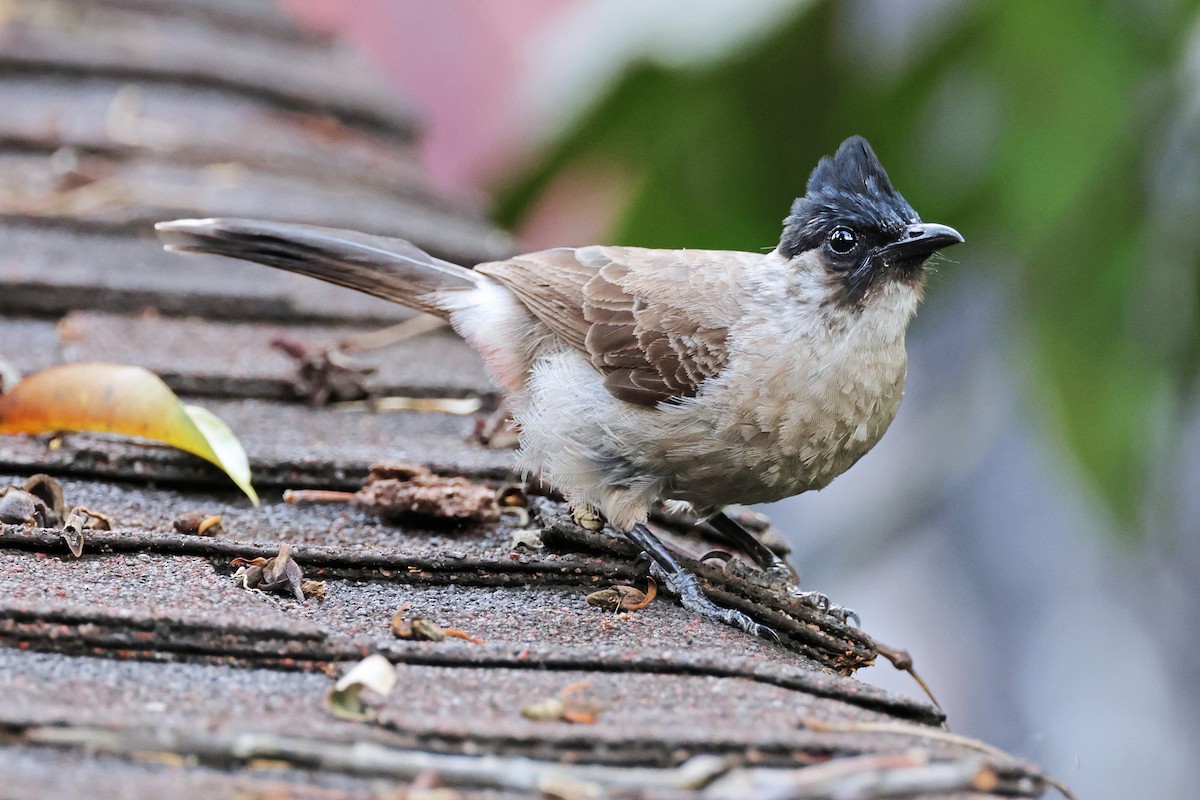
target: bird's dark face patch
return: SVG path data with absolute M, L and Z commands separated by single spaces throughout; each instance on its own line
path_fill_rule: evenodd
M 805 196 L 796 200 L 786 221 L 779 249 L 787 259 L 813 249 L 818 252 L 836 284 L 835 302 L 855 306 L 860 305 L 870 289 L 887 278 L 913 280 L 918 278 L 928 255 L 902 260 L 889 257 L 883 249 L 905 237 L 910 226 L 921 221 L 912 207 L 894 188 L 882 165 L 865 139 L 854 135 L 846 140 L 833 157 L 823 157 L 809 178 Z

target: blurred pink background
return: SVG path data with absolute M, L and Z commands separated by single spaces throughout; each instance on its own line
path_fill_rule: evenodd
M 488 186 L 501 166 L 514 157 L 526 131 L 516 113 L 518 86 L 526 68 L 524 49 L 542 29 L 569 6 L 567 0 L 532 0 L 516 3 L 481 3 L 474 0 L 439 0 L 435 2 L 410 2 L 406 0 L 280 0 L 281 5 L 314 29 L 338 34 L 370 55 L 390 81 L 403 89 L 405 97 L 416 105 L 426 126 L 420 146 L 425 169 L 439 188 L 457 194 L 473 193 Z

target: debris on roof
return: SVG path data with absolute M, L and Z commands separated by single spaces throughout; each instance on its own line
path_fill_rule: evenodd
M 512 246 L 474 207 L 440 197 L 424 183 L 410 144 L 418 133 L 411 113 L 350 54 L 318 36 L 298 31 L 266 0 L 15 0 L 0 28 L 0 355 L 11 369 L 26 374 L 60 363 L 99 360 L 144 366 L 227 422 L 247 450 L 264 507 L 256 509 L 208 463 L 180 451 L 97 433 L 0 438 L 0 505 L 0 769 L 5 797 L 374 796 L 381 790 L 444 787 L 448 797 L 601 796 L 635 790 L 648 797 L 949 797 L 1039 796 L 1046 783 L 1036 767 L 946 733 L 936 707 L 859 683 L 851 675 L 879 654 L 866 632 L 756 582 L 751 571 L 699 561 L 711 546 L 669 515 L 656 520 L 656 531 L 694 567 L 718 603 L 745 611 L 781 632 L 777 645 L 698 617 L 661 595 L 648 603 L 613 587 L 647 587 L 645 566 L 624 538 L 579 527 L 556 499 L 517 489 L 511 451 L 479 444 L 476 421 L 496 409 L 497 396 L 476 355 L 444 328 L 353 355 L 357 373 L 297 371 L 297 362 L 413 314 L 318 282 L 209 257 L 175 259 L 156 246 L 149 223 L 176 216 L 248 215 L 356 228 L 410 239 L 440 256 L 470 264 L 503 256 Z M 78 553 L 27 482 L 36 472 L 52 475 L 70 506 L 84 508 Z M 327 697 L 350 668 L 369 656 L 394 669 L 394 686 L 354 679 L 357 714 L 330 713 Z M 287 503 L 287 491 L 359 492 L 357 503 Z M 590 604 L 589 594 L 617 593 L 616 604 Z M 372 411 L 372 400 L 389 398 L 398 411 Z M 325 408 L 305 402 L 328 389 Z

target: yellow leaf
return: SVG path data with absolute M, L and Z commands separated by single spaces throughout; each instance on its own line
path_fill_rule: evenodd
M 72 363 L 51 368 L 26 377 L 10 390 L 0 396 L 0 434 L 31 434 L 62 431 L 89 431 L 125 435 L 157 441 L 194 454 L 220 467 L 257 506 L 259 501 L 250 481 L 250 467 L 245 451 L 225 423 L 204 408 L 184 405 L 157 375 L 141 367 L 100 363 Z

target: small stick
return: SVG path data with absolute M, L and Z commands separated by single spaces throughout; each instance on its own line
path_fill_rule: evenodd
M 1006 761 L 1013 761 L 1013 756 L 987 743 L 944 730 L 924 727 L 909 723 L 893 722 L 833 722 L 814 717 L 802 719 L 801 723 L 804 728 L 817 732 L 846 733 L 879 733 L 912 736 L 955 744 L 982 752 Z M 1045 774 L 1038 775 L 1046 783 L 1059 791 L 1069 800 L 1077 800 L 1076 796 L 1062 781 Z
M 457 628 L 445 628 L 441 630 L 445 636 L 450 637 L 457 638 L 479 645 L 485 644 L 485 640 L 471 635 Z
M 310 503 L 349 503 L 354 501 L 356 496 L 353 492 L 335 490 L 313 489 L 290 489 L 284 491 L 283 498 L 284 502 L 289 504 Z
M 935 708 L 944 715 L 944 710 L 926 683 L 916 671 L 913 665 L 913 660 L 908 651 L 898 648 L 894 648 L 875 640 L 875 645 L 877 652 L 890 662 L 894 668 L 909 674 L 923 690 Z
M 448 324 L 439 318 L 426 314 L 419 316 L 382 329 L 349 337 L 340 343 L 340 349 L 349 352 L 362 351 L 390 346 L 438 329 Z

